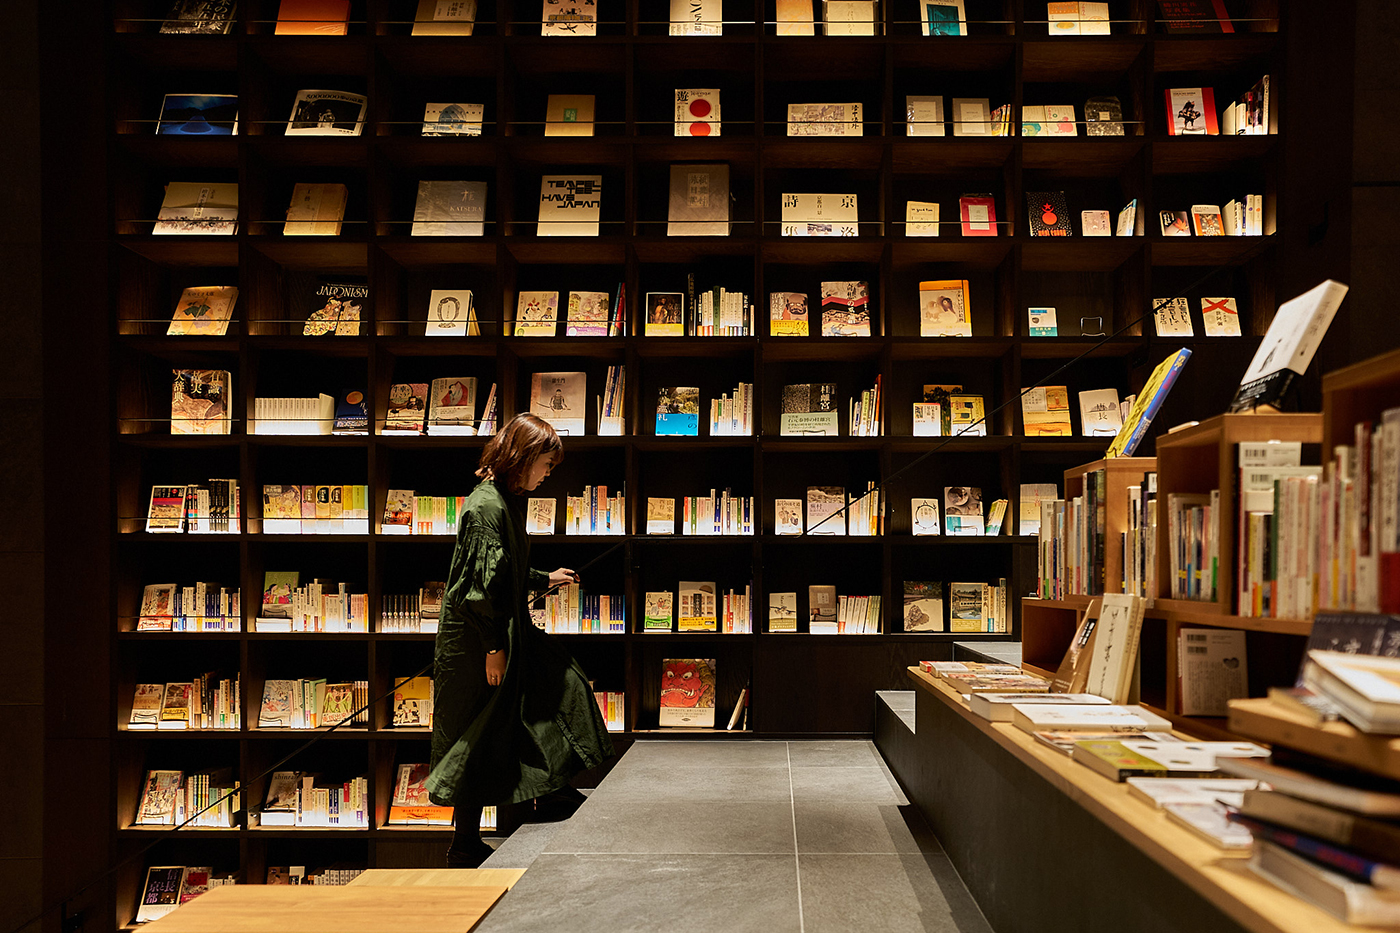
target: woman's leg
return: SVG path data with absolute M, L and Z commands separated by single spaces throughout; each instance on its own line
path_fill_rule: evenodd
M 452 842 L 447 853 L 447 868 L 477 868 L 494 850 L 480 838 L 481 804 L 458 806 L 455 811 L 455 829 Z

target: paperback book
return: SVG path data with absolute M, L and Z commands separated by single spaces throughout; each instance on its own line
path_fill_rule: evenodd
M 156 129 L 156 135 L 199 136 L 238 135 L 238 99 L 236 95 L 213 94 L 166 94 L 163 99 L 161 112 Z
M 523 291 L 519 293 L 514 329 L 514 335 L 518 337 L 538 336 L 551 337 L 556 336 L 559 313 L 559 294 L 556 290 L 551 292 L 537 291 Z
M 185 288 L 176 305 L 166 335 L 225 336 L 238 296 L 238 288 L 234 286 L 208 286 Z
M 823 281 L 821 287 L 822 337 L 837 336 L 871 336 L 871 326 L 869 306 L 869 284 L 862 281 Z
M 972 337 L 970 314 L 969 284 L 967 280 L 935 280 L 919 282 L 920 337 Z
M 585 433 L 586 411 L 586 374 L 581 372 L 557 372 L 553 373 L 536 373 L 531 375 L 530 411 L 551 424 L 558 433 L 573 436 L 581 436 Z
M 711 728 L 715 727 L 716 685 L 716 661 L 712 659 L 665 659 L 662 663 L 659 703 L 659 725 L 663 728 L 676 727 Z
M 475 313 L 473 292 L 469 290 L 458 290 L 434 289 L 430 293 L 424 336 L 480 336 L 480 329 Z
M 332 90 L 299 90 L 296 95 L 293 108 L 285 132 L 287 136 L 358 136 L 362 134 L 367 106 L 367 97 L 351 92 Z
M 412 224 L 410 236 L 480 236 L 484 235 L 487 182 L 422 180 L 418 184 Z

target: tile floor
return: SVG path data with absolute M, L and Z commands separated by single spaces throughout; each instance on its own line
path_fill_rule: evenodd
M 478 933 L 570 930 L 585 933 L 650 933 L 670 927 L 719 933 L 822 933 L 826 931 L 991 933 L 990 928 L 921 818 L 906 799 L 870 742 L 645 741 L 636 743 L 570 820 L 515 844 L 508 840 L 486 868 L 505 858 L 527 868 L 525 876 L 481 924 Z

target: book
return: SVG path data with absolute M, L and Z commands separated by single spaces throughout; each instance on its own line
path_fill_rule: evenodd
M 1116 703 L 1127 702 L 1136 666 L 1145 604 L 1142 598 L 1126 594 L 1107 593 L 1101 596 L 1101 609 L 1094 635 L 1095 641 L 1085 691 L 1107 698 Z
M 184 866 L 151 866 L 147 871 L 146 877 L 135 920 L 138 924 L 156 920 L 167 915 L 180 905 L 179 896 L 184 873 Z
M 428 435 L 476 435 L 476 397 L 477 381 L 475 377 L 446 377 L 434 379 L 430 385 L 427 430 Z
M 1124 424 L 1105 454 L 1105 458 L 1131 457 L 1144 437 L 1149 426 L 1191 354 L 1190 349 L 1182 348 L 1158 364 L 1137 396 L 1124 420 Z
M 353 390 L 341 395 L 336 401 L 333 419 L 332 434 L 347 435 L 368 434 L 368 415 L 363 392 Z
M 671 498 L 648 497 L 647 502 L 646 520 L 647 534 L 651 535 L 655 534 L 668 535 L 673 534 L 675 530 L 675 500 Z
M 159 28 L 161 34 L 187 34 L 220 35 L 230 32 L 236 10 L 236 0 L 174 0 L 169 12 Z
M 1141 235 L 1141 231 L 1138 226 L 1137 207 L 1137 199 L 1133 199 L 1119 211 L 1115 229 L 1115 236 L 1130 236 Z
M 835 436 L 839 434 L 839 416 L 836 406 L 836 385 L 831 383 L 784 385 L 782 395 L 782 411 L 780 417 L 780 434 L 784 436 L 807 435 L 820 435 Z
M 529 291 L 520 291 L 518 298 L 514 329 L 514 336 L 520 337 L 533 336 L 554 337 L 557 332 L 559 297 L 559 292 Z
M 991 195 L 965 195 L 959 198 L 959 206 L 962 236 L 997 236 L 995 201 Z
M 477 0 L 419 0 L 411 35 L 453 35 L 468 36 L 472 35 L 477 11 Z
M 487 183 L 479 181 L 456 181 L 420 180 L 418 184 L 410 236 L 483 236 L 485 227 L 485 213 L 487 197 Z
M 1366 817 L 1266 788 L 1255 788 L 1244 792 L 1239 807 L 1241 813 L 1251 818 L 1294 830 L 1347 849 L 1362 857 L 1393 862 L 1400 851 L 1400 824 Z
M 715 724 L 716 690 L 717 682 L 715 659 L 664 659 L 662 665 L 659 699 L 659 724 L 662 728 L 675 727 L 713 728 Z
M 311 35 L 330 36 L 347 34 L 350 8 L 350 0 L 280 0 L 274 35 Z
M 674 135 L 681 137 L 706 137 L 722 135 L 722 126 L 719 88 L 702 89 L 675 89 L 674 94 Z
M 1328 651 L 1310 650 L 1307 654 L 1302 673 L 1303 685 L 1330 700 L 1340 708 L 1344 717 L 1359 730 L 1366 733 L 1400 734 L 1400 659 L 1395 658 Z
M 1400 793 L 1396 789 L 1396 782 L 1360 772 L 1338 771 L 1334 773 L 1328 769 L 1314 767 L 1316 774 L 1276 764 L 1257 758 L 1222 758 L 1219 762 L 1220 771 L 1236 777 L 1256 780 L 1269 784 L 1274 791 L 1296 798 L 1366 816 L 1389 820 L 1400 818 Z
M 391 825 L 451 825 L 453 807 L 432 804 L 427 787 L 429 765 L 422 763 L 402 763 L 398 767 L 386 822 Z
M 1042 436 L 1072 436 L 1067 388 L 1063 386 L 1041 386 L 1024 389 L 1020 395 L 1025 435 L 1029 437 Z
M 770 336 L 808 336 L 808 297 L 805 293 L 787 292 L 771 292 L 769 298 L 770 320 Z
M 1382 856 L 1380 860 L 1373 860 L 1334 845 L 1326 841 L 1235 812 L 1230 815 L 1231 821 L 1249 831 L 1255 839 L 1268 842 L 1305 857 L 1321 866 L 1357 881 L 1371 885 L 1377 889 L 1400 894 L 1400 868 L 1395 865 L 1400 858 L 1395 851 Z
M 370 288 L 366 282 L 347 278 L 333 281 L 320 280 L 303 294 L 297 296 L 299 306 L 308 309 L 303 329 L 303 336 L 359 336 L 361 321 L 367 314 L 371 299 Z
M 1266 334 L 1254 356 L 1229 407 L 1230 412 L 1244 411 L 1278 402 L 1288 390 L 1295 376 L 1304 374 L 1348 290 L 1348 286 L 1331 279 L 1280 305 Z
M 284 235 L 336 236 L 340 234 L 348 197 L 348 189 L 343 184 L 320 184 L 298 183 L 294 185 L 291 201 L 286 212 L 286 222 L 283 227 Z
M 680 581 L 677 585 L 676 612 L 679 631 L 717 631 L 716 598 L 716 588 L 713 582 Z
M 806 535 L 845 535 L 847 530 L 846 495 L 844 488 L 811 486 L 807 488 L 806 505 Z
M 808 591 L 809 634 L 838 634 L 838 602 L 834 585 L 810 585 Z
M 984 583 L 965 583 L 951 582 L 949 586 L 949 632 L 984 632 L 989 630 L 987 612 L 988 586 Z
M 1044 693 L 1038 694 L 1014 693 L 976 693 L 969 696 L 969 711 L 992 722 L 1011 722 L 1015 713 L 1014 705 L 1069 705 L 1073 704 L 1106 705 L 1108 701 L 1100 697 L 1087 694 Z
M 1006 518 L 1009 503 L 1008 499 L 996 499 L 991 505 L 987 516 L 986 531 L 987 536 L 996 536 L 1000 534 Z
M 573 436 L 582 436 L 585 432 L 586 406 L 586 374 L 581 372 L 532 373 L 529 411 L 550 423 L 558 433 Z
M 671 0 L 669 35 L 674 36 L 722 36 L 723 23 L 722 0 Z
M 1178 635 L 1178 709 L 1183 715 L 1228 716 L 1228 700 L 1248 697 L 1247 658 L 1245 632 L 1240 630 L 1181 628 Z
M 432 680 L 428 675 L 409 678 L 396 678 L 393 702 L 392 725 L 397 728 L 410 727 L 424 727 L 431 728 L 433 716 Z
M 1070 215 L 1064 193 L 1060 191 L 1025 191 L 1029 232 L 1032 237 L 1067 237 L 1073 234 Z
M 569 291 L 566 309 L 566 336 L 608 336 L 610 319 L 610 295 L 606 292 L 584 291 Z
M 920 0 L 919 8 L 921 13 L 921 31 L 923 36 L 967 36 L 967 21 L 964 0 Z
M 448 102 L 449 103 L 426 103 L 424 112 L 421 135 L 426 137 L 439 136 L 481 136 L 483 131 L 484 113 L 484 104 Z
M 1013 706 L 1013 726 L 1030 733 L 1044 730 L 1097 732 L 1112 731 L 1127 735 L 1159 731 L 1166 732 L 1172 728 L 1170 721 L 1139 706 L 1116 704 L 1101 705 L 1073 703 L 1061 705 L 1057 704 Z
M 177 798 L 180 793 L 184 778 L 184 772 L 176 770 L 147 770 L 133 825 L 174 825 L 176 821 Z
M 1226 8 L 1225 0 L 1156 0 L 1160 19 L 1168 33 L 1233 33 L 1234 29 Z
M 1084 104 L 1085 131 L 1087 136 L 1124 136 L 1122 105 L 1119 99 L 1114 96 L 1089 97 Z
M 1191 206 L 1190 213 L 1193 230 L 1196 236 L 1224 236 L 1225 232 L 1220 209 L 1218 205 L 1198 204 Z
M 601 175 L 545 175 L 541 180 L 539 217 L 537 236 L 598 236 L 603 179 Z
M 1081 231 L 1084 236 L 1107 237 L 1112 235 L 1112 227 L 1109 212 L 1098 210 L 1086 210 L 1081 212 Z
M 574 3 L 569 0 L 542 0 L 541 36 L 597 36 L 597 18 L 596 7 Z
M 148 730 L 158 728 L 161 706 L 164 695 L 165 684 L 137 684 L 134 691 L 131 711 L 127 727 L 130 730 Z M 165 629 L 170 629 L 169 619 L 167 619 Z M 165 615 L 169 615 L 168 607 Z
M 232 235 L 236 232 L 238 212 L 238 185 L 232 182 L 206 183 L 171 182 L 165 186 L 165 194 L 152 231 L 153 235 Z
M 1257 842 L 1249 866 L 1251 871 L 1286 891 L 1315 905 L 1347 923 L 1362 926 L 1400 926 L 1400 893 L 1356 881 L 1267 840 Z
M 671 632 L 673 627 L 673 618 L 674 596 L 669 590 L 660 592 L 646 592 L 644 599 L 644 632 Z
M 952 486 L 944 488 L 944 502 L 945 530 L 948 535 L 980 535 L 984 534 L 982 499 L 982 490 L 976 487 Z
M 345 91 L 313 89 L 297 91 L 285 132 L 286 136 L 360 136 L 363 131 L 367 106 L 367 96 Z
M 824 281 L 820 284 L 821 294 L 821 336 L 871 336 L 871 325 L 869 307 L 869 284 L 863 281 Z
M 1079 404 L 1081 420 L 1081 435 L 1086 436 L 1102 436 L 1115 437 L 1122 428 L 1122 412 L 1117 390 L 1113 388 L 1094 390 L 1087 390 L 1079 393 Z
M 237 286 L 205 286 L 184 288 L 177 303 L 167 330 L 167 335 L 225 336 L 239 292 Z
M 461 290 L 432 289 L 430 293 L 425 326 L 425 336 L 480 336 L 480 329 L 475 313 L 472 290 Z
M 1035 535 L 1040 533 L 1041 503 L 1058 499 L 1058 485 L 1053 484 L 1021 484 L 1017 513 L 1018 517 L 1018 535 Z
M 940 506 L 938 498 L 912 498 L 911 503 L 911 534 L 915 536 L 928 536 L 941 534 Z
M 667 236 L 727 236 L 730 231 L 730 178 L 728 164 L 672 164 L 670 168 L 670 179 Z
M 932 96 L 906 95 L 906 132 L 908 136 L 928 136 L 941 137 L 945 135 L 943 96 L 939 95 Z
M 655 433 L 659 436 L 698 436 L 699 416 L 699 387 L 660 387 L 656 412 Z
M 387 406 L 386 417 L 381 434 L 420 434 L 424 433 L 429 384 L 419 383 L 395 384 L 391 386 Z
M 780 36 L 814 36 L 814 20 L 812 0 L 776 0 L 776 14 L 775 18 L 776 34 Z
M 971 136 L 986 136 L 993 135 L 993 125 L 990 121 L 990 104 L 988 98 L 955 98 L 951 99 L 951 111 L 954 137 Z
M 872 36 L 876 34 L 876 29 L 879 0 L 822 0 L 824 36 Z
M 920 337 L 972 337 L 970 309 L 969 284 L 967 280 L 933 280 L 919 282 Z
M 905 581 L 903 585 L 903 630 L 911 632 L 928 631 L 944 631 L 943 583 L 936 582 Z
M 1125 735 L 1121 740 L 1113 742 L 1090 741 L 1080 744 L 1093 747 L 1084 749 L 1081 763 L 1120 783 L 1130 777 L 1207 778 L 1218 774 L 1217 759 L 1223 757 L 1268 757 L 1269 749 L 1252 743 L 1220 741 L 1159 741 Z M 1082 757 L 1078 749 L 1071 755 L 1078 760 Z
M 644 332 L 645 336 L 684 336 L 684 294 L 676 292 L 652 292 L 646 294 Z
M 940 434 L 945 436 L 952 435 L 952 406 L 951 401 L 952 395 L 963 393 L 963 385 L 941 384 L 924 384 L 922 388 L 922 402 L 926 404 L 934 404 L 939 405 L 942 423 Z
M 156 129 L 156 135 L 199 136 L 237 135 L 238 126 L 238 99 L 236 95 L 213 94 L 166 94 L 163 98 L 161 110 Z
M 804 533 L 803 515 L 804 507 L 804 500 L 798 499 L 775 499 L 775 534 L 782 535 L 800 535 Z
M 1157 808 L 1174 803 L 1206 803 L 1221 802 L 1238 808 L 1249 792 L 1258 788 L 1259 782 L 1251 780 L 1222 778 L 1217 775 L 1204 778 L 1181 778 L 1127 777 L 1124 782 L 1128 785 L 1129 795 L 1134 796 Z
M 943 436 L 943 405 L 936 402 L 913 402 L 912 436 Z
M 961 435 L 972 436 L 986 436 L 986 429 L 983 399 L 981 395 L 959 394 L 951 394 L 948 400 L 951 428 L 949 433 L 955 436 Z
M 1110 35 L 1109 6 L 1108 2 L 1087 2 L 1087 0 L 1051 0 L 1047 5 L 1048 32 L 1050 36 L 1063 35 Z
M 800 194 L 784 193 L 782 197 L 781 216 L 781 236 L 857 236 L 859 232 L 858 198 L 855 194 Z
M 1053 337 L 1058 335 L 1056 309 L 1044 307 L 1036 308 L 1028 308 L 1028 335 L 1032 337 Z
M 863 105 L 859 102 L 839 103 L 788 104 L 787 109 L 787 135 L 813 137 L 846 137 L 863 135 Z
M 1066 137 L 1078 135 L 1078 129 L 1075 110 L 1072 104 L 1046 104 L 1033 114 L 1041 119 L 1039 135 L 1051 137 Z
M 526 534 L 535 535 L 551 535 L 555 533 L 556 500 L 552 498 L 528 498 L 526 509 Z
M 779 593 L 775 592 L 769 594 L 768 632 L 790 632 L 795 633 L 797 629 L 797 592 L 787 592 Z
M 1218 135 L 1218 127 L 1213 88 L 1170 88 L 1165 90 L 1168 134 L 1173 136 L 1190 135 Z
M 229 435 L 231 427 L 230 409 L 232 403 L 231 372 L 219 370 L 173 370 L 170 434 L 175 435 Z
M 1200 298 L 1205 337 L 1241 337 L 1241 330 L 1236 302 L 1234 298 L 1204 298 Z
M 1173 237 L 1190 236 L 1191 232 L 1189 215 L 1188 211 L 1161 210 L 1158 215 L 1161 228 L 1161 232 L 1164 237 Z
M 594 135 L 595 94 L 549 94 L 547 100 L 544 136 L 590 137 Z
M 906 201 L 906 217 L 905 232 L 906 236 L 939 236 L 940 207 L 937 202 L 911 201 Z

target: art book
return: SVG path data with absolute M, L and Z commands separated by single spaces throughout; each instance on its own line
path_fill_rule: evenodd
M 596 5 L 587 2 L 581 3 L 572 0 L 543 0 L 541 23 L 541 36 L 597 36 L 597 20 Z
M 653 292 L 646 295 L 644 332 L 645 336 L 684 336 L 684 293 Z
M 427 430 L 428 435 L 476 435 L 475 409 L 477 381 L 475 377 L 450 377 L 433 379 L 429 395 L 430 402 Z
M 644 632 L 672 632 L 673 626 L 674 594 L 669 591 L 660 592 L 646 592 L 644 596 Z
M 1086 210 L 1081 212 L 1081 226 L 1082 234 L 1087 237 L 1107 237 L 1113 235 L 1109 211 L 1097 210 Z
M 1189 213 L 1185 211 L 1161 210 L 1159 214 L 1161 233 L 1165 237 L 1191 236 L 1191 230 Z
M 648 497 L 646 517 L 648 535 L 672 535 L 675 530 L 675 499 L 662 497 Z
M 285 133 L 289 136 L 360 136 L 363 130 L 367 105 L 367 96 L 350 92 L 331 90 L 299 90 L 296 95 Z
M 682 137 L 704 137 L 721 135 L 722 128 L 720 102 L 720 89 L 716 88 L 700 89 L 676 89 L 674 93 L 674 135 Z
M 935 536 L 941 534 L 940 506 L 938 498 L 911 498 L 911 534 L 915 536 Z
M 921 14 L 921 30 L 923 36 L 967 36 L 967 23 L 964 0 L 921 0 L 919 7 Z
M 982 499 L 982 492 L 979 487 L 945 487 L 944 498 L 945 530 L 948 535 L 980 535 L 984 534 Z
M 418 184 L 410 236 L 480 236 L 484 235 L 487 183 L 480 181 L 456 181 L 422 180 Z
M 421 136 L 481 136 L 483 131 L 484 111 L 484 104 L 476 103 L 426 103 L 425 108 Z
M 555 372 L 551 373 L 536 373 L 531 376 L 530 411 L 551 424 L 558 433 L 581 437 L 585 432 L 586 408 L 586 375 L 582 372 Z
M 166 185 L 164 197 L 152 233 L 156 235 L 232 235 L 236 232 L 238 212 L 238 185 L 232 182 L 206 183 L 172 182 Z
M 1116 436 L 1122 426 L 1122 411 L 1117 390 L 1113 388 L 1096 390 L 1087 390 L 1079 393 L 1079 401 L 1081 417 L 1081 432 L 1083 436 Z
M 769 299 L 770 319 L 770 336 L 808 336 L 808 297 L 806 293 L 783 292 L 772 292 Z
M 727 236 L 730 231 L 730 177 L 728 164 L 672 164 L 670 169 L 667 236 Z
M 598 236 L 603 179 L 601 175 L 579 175 L 575 176 L 542 176 L 537 235 L 542 236 Z
M 188 34 L 221 35 L 230 32 L 236 10 L 236 0 L 174 0 L 169 13 L 158 31 L 162 34 Z
M 432 681 L 430 677 L 422 676 L 410 678 L 395 677 L 394 682 L 397 686 L 394 693 L 392 726 L 397 727 L 432 727 Z
M 1218 135 L 1217 116 L 1212 88 L 1192 88 L 1171 88 L 1165 90 L 1168 135 Z
M 236 135 L 238 126 L 238 99 L 236 95 L 209 94 L 168 94 L 163 97 L 162 107 L 156 130 L 157 135 L 201 136 Z
M 903 585 L 903 630 L 910 632 L 923 632 L 944 631 L 943 583 L 935 581 L 931 582 L 905 581 Z
M 846 535 L 846 508 L 847 502 L 845 490 L 841 487 L 823 487 L 813 486 L 807 488 L 806 515 L 807 535 Z
M 1050 436 L 1072 436 L 1067 388 L 1063 386 L 1042 386 L 1023 390 L 1021 397 L 1024 430 L 1027 437 Z
M 905 230 L 906 236 L 939 236 L 940 205 L 936 202 L 911 201 L 906 201 L 906 221 Z
M 608 336 L 610 294 L 606 292 L 580 291 L 570 291 L 568 297 L 566 316 L 566 336 Z
M 231 385 L 231 373 L 227 371 L 207 370 L 173 370 L 173 383 L 170 432 L 173 435 L 226 435 L 230 433 Z
M 1197 204 L 1192 206 L 1190 212 L 1193 229 L 1196 236 L 1224 236 L 1225 232 L 1220 207 L 1216 205 Z
M 782 197 L 781 236 L 857 236 L 859 225 L 857 194 L 799 194 L 785 193 Z
M 839 422 L 836 407 L 836 385 L 831 383 L 789 385 L 783 387 L 780 431 L 782 436 L 807 435 L 819 435 L 836 436 L 839 432 Z
M 971 337 L 969 284 L 967 280 L 935 280 L 919 282 L 920 337 Z
M 949 630 L 953 632 L 983 632 L 987 630 L 984 606 L 986 599 L 987 583 L 962 583 L 954 582 L 949 584 Z
M 774 504 L 775 512 L 775 534 L 782 535 L 803 535 L 803 516 L 804 502 L 799 499 L 776 499 Z
M 526 512 L 526 533 L 533 535 L 551 535 L 555 533 L 556 500 L 552 498 L 528 498 Z
M 480 336 L 480 330 L 475 314 L 472 290 L 443 290 L 435 289 L 431 292 L 425 325 L 425 336 Z
M 225 336 L 239 292 L 236 286 L 185 287 L 177 303 L 167 331 L 167 335 Z
M 419 0 L 411 35 L 453 35 L 468 36 L 472 35 L 477 11 L 477 0 Z
M 1205 334 L 1208 337 L 1241 337 L 1241 330 L 1236 302 L 1234 298 L 1203 298 L 1200 301 Z
M 995 201 L 991 195 L 965 195 L 959 199 L 962 236 L 997 236 Z
M 391 386 L 387 407 L 386 418 L 382 431 L 383 434 L 422 434 L 424 430 L 429 384 L 395 384 Z
M 1027 215 L 1029 223 L 1029 232 L 1032 237 L 1067 237 L 1073 234 L 1070 216 L 1064 191 L 1026 191 L 1025 195 L 1027 204 Z
M 906 100 L 906 127 L 908 136 L 932 136 L 941 137 L 945 135 L 943 99 L 942 95 L 930 96 L 907 95 Z
M 662 387 L 659 391 L 655 427 L 655 431 L 658 436 L 698 436 L 699 412 L 699 387 Z
M 869 306 L 869 287 L 867 282 L 859 281 L 821 282 L 822 336 L 871 336 L 871 326 Z
M 521 291 L 518 296 L 514 335 L 518 337 L 536 336 L 553 337 L 557 332 L 559 297 L 559 292 L 529 291 Z
M 680 631 L 711 631 L 717 631 L 716 601 L 716 588 L 714 582 L 679 581 L 676 605 L 678 627 Z
M 942 428 L 939 434 L 946 436 L 952 433 L 951 409 L 951 395 L 963 393 L 963 385 L 939 384 L 924 384 L 922 388 L 922 398 L 924 403 L 939 404 L 942 418 Z
M 787 592 L 779 593 L 775 592 L 769 594 L 769 609 L 768 632 L 795 633 L 797 629 L 797 592 Z
M 1103 97 L 1092 97 L 1086 100 L 1084 106 L 1084 113 L 1087 136 L 1124 136 L 1122 108 L 1120 100 L 1112 95 Z
M 370 286 L 364 282 L 348 280 L 318 282 L 305 292 L 297 296 L 296 304 L 304 308 L 310 307 L 303 328 L 303 336 L 321 336 L 333 334 L 337 336 L 359 336 L 362 319 L 366 316 L 370 301 Z
M 1187 299 L 1183 297 L 1168 299 L 1153 299 L 1153 311 L 1156 334 L 1160 337 L 1191 337 L 1194 333 Z
M 664 728 L 677 727 L 713 728 L 715 724 L 716 692 L 717 680 L 715 659 L 663 659 L 659 699 L 659 726 Z
M 1056 308 L 1028 308 L 1028 334 L 1032 337 L 1053 337 L 1058 335 Z
M 963 394 L 952 394 L 949 398 L 951 425 L 951 434 L 955 436 L 963 435 L 970 436 L 987 436 L 983 397 L 979 395 Z
M 839 103 L 789 104 L 787 110 L 787 136 L 834 136 L 838 137 L 859 136 L 863 134 L 862 104 L 858 102 Z

